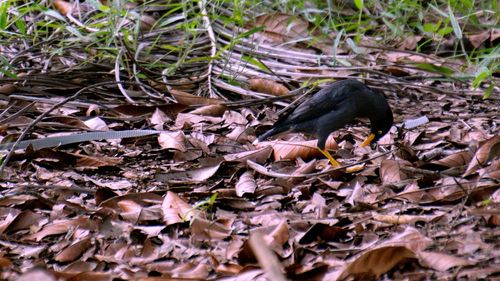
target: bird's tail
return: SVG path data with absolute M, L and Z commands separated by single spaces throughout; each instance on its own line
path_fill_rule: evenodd
M 287 130 L 287 128 L 281 127 L 274 127 L 276 128 L 271 128 L 271 129 L 267 131 L 263 134 L 257 137 L 257 138 L 253 143 L 253 144 L 257 144 L 257 143 L 262 141 L 272 136 L 283 132 Z

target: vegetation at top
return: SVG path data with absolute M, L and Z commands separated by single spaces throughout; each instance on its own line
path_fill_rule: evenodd
M 417 0 L 387 1 L 340 0 L 316 1 L 293 0 L 287 1 L 259 1 L 255 0 L 239 1 L 220 0 L 212 1 L 178 1 L 145 1 L 129 2 L 121 0 L 104 1 L 92 0 L 72 4 L 60 0 L 48 1 L 2 0 L 0 6 L 0 37 L 3 47 L 0 57 L 1 73 L 9 77 L 16 77 L 20 72 L 19 65 L 9 59 L 8 52 L 21 52 L 25 54 L 40 52 L 44 58 L 67 57 L 78 60 L 79 65 L 91 63 L 120 61 L 121 66 L 128 69 L 127 62 L 119 59 L 126 52 L 132 53 L 145 47 L 140 45 L 145 38 L 152 38 L 153 44 L 146 47 L 150 51 L 157 47 L 175 54 L 178 59 L 170 63 L 162 63 L 158 60 L 151 60 L 142 67 L 162 70 L 164 74 L 172 73 L 186 63 L 207 62 L 214 58 L 207 52 L 188 59 L 188 55 L 196 50 L 196 39 L 208 29 L 203 17 L 204 10 L 211 24 L 216 22 L 232 28 L 245 27 L 258 16 L 277 12 L 299 16 L 309 22 L 309 43 L 326 38 L 335 52 L 339 44 L 346 44 L 354 53 L 357 46 L 370 45 L 366 38 L 376 40 L 379 45 L 396 48 L 406 40 L 413 39 L 412 51 L 465 61 L 457 74 L 444 67 L 421 65 L 431 71 L 470 82 L 475 89 L 499 73 L 500 49 L 498 44 L 500 15 L 497 1 L 452 0 L 448 1 L 421 1 Z M 182 39 L 163 43 L 157 35 L 168 30 L 177 30 L 184 34 Z M 224 50 L 237 43 L 240 39 L 251 36 L 260 29 L 252 29 L 232 38 L 229 46 L 219 46 Z M 75 50 L 82 57 L 74 58 Z M 145 74 L 140 74 L 138 78 L 146 78 Z M 288 28 L 294 29 L 292 22 Z

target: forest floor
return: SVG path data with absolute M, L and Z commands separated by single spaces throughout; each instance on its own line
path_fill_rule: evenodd
M 492 280 L 500 278 L 500 156 L 498 67 L 476 86 L 479 65 L 462 56 L 447 56 L 461 47 L 452 33 L 444 43 L 427 52 L 415 51 L 426 36 L 414 35 L 382 44 L 375 36 L 366 35 L 357 43 L 336 43 L 335 48 L 327 47 L 337 38 L 348 39 L 347 33 L 325 34 L 329 40 L 310 40 L 311 26 L 306 20 L 281 13 L 263 14 L 245 23 L 245 28 L 230 27 L 219 18 L 205 21 L 201 34 L 190 33 L 175 23 L 189 21 L 170 6 L 149 6 L 137 21 L 120 20 L 120 35 L 107 42 L 109 48 L 96 45 L 108 40 L 93 29 L 106 28 L 102 21 L 83 21 L 74 10 L 64 10 L 62 2 L 40 14 L 29 12 L 29 16 L 55 29 L 36 44 L 19 39 L 0 46 L 3 58 L 9 62 L 0 79 L 0 149 L 2 153 L 0 191 L 0 280 L 239 280 Z M 362 120 L 332 134 L 328 142 L 329 151 L 343 165 L 336 169 L 317 151 L 315 138 L 291 132 L 253 145 L 255 137 L 271 127 L 283 109 L 305 98 L 329 82 L 348 78 L 357 79 L 384 92 L 394 113 L 394 128 L 375 145 L 363 148 L 358 146 L 369 133 L 369 123 Z M 499 44 L 499 29 L 465 31 L 465 48 L 486 49 Z M 67 22 L 69 27 L 62 33 L 47 17 L 78 18 Z M 138 44 L 129 43 L 126 30 L 140 33 Z M 21 24 L 8 27 L 21 32 Z M 218 6 L 221 15 L 231 12 Z M 11 144 L 20 139 L 16 150 Z M 200 16 L 198 24 L 209 18 Z

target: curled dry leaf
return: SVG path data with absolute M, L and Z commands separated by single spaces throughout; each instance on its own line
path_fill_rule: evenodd
M 92 104 L 87 108 L 86 112 L 86 116 L 94 116 L 99 115 L 101 114 L 100 107 L 96 104 Z
M 187 203 L 174 193 L 169 191 L 168 191 L 162 203 L 163 219 L 167 226 L 168 225 L 185 222 L 191 220 L 196 216 L 200 216 L 200 212 L 189 204 Z
M 206 105 L 195 109 L 189 112 L 189 113 L 194 114 L 205 116 L 211 116 L 218 117 L 222 116 L 227 109 L 227 107 L 221 104 L 209 104 L 211 105 Z
M 237 196 L 242 197 L 245 193 L 249 193 L 252 194 L 256 191 L 257 185 L 254 178 L 253 173 L 249 171 L 245 171 L 240 177 L 235 187 Z
M 174 149 L 183 152 L 187 151 L 186 150 L 186 145 L 185 147 L 186 139 L 186 138 L 183 132 L 184 131 L 173 131 L 171 132 L 163 132 L 159 134 L 158 138 L 158 142 L 160 146 L 164 149 Z
M 281 84 L 271 80 L 259 78 L 251 78 L 253 79 L 249 79 L 249 88 L 254 91 L 264 93 L 275 96 L 280 96 L 285 95 L 289 93 L 289 91 L 286 87 Z
M 500 157 L 500 134 L 485 141 L 477 151 L 469 164 L 465 173 L 464 172 L 464 176 L 468 176 L 476 172 L 480 168 L 485 166 L 487 162 L 493 159 Z
M 94 130 L 101 131 L 109 131 L 109 127 L 107 125 L 105 121 L 98 117 L 95 117 L 88 120 L 84 121 L 84 124 L 88 127 Z
M 197 96 L 183 91 L 173 89 L 169 91 L 175 99 L 181 104 L 188 105 L 215 105 L 220 104 L 224 101 L 221 100 Z
M 342 280 L 350 276 L 357 278 L 361 278 L 364 280 L 376 279 L 381 275 L 387 272 L 397 265 L 409 259 L 416 259 L 416 255 L 410 250 L 403 246 L 386 246 L 367 251 L 350 263 L 341 275 L 339 279 Z
M 55 0 L 53 4 L 57 11 L 59 11 L 62 15 L 67 16 L 67 15 L 72 13 L 73 7 L 74 6 L 70 3 L 62 0 Z

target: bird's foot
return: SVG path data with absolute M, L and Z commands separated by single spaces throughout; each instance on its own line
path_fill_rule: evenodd
M 339 167 L 342 165 L 337 161 L 336 161 L 326 149 L 322 149 L 318 148 L 318 149 L 330 162 L 333 167 Z

